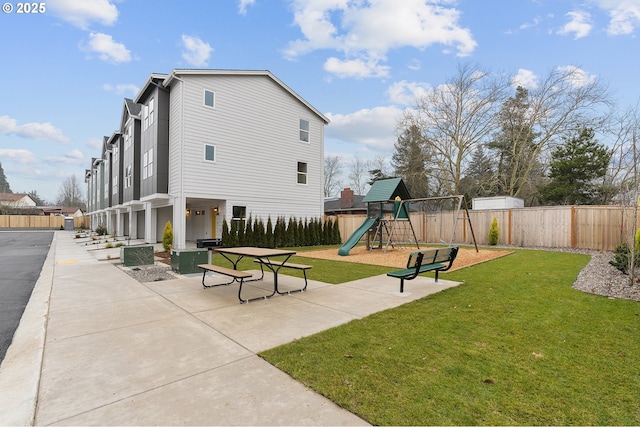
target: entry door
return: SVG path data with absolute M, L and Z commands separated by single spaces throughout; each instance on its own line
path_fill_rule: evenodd
M 217 216 L 217 209 L 213 208 L 215 209 L 211 209 L 211 238 L 216 238 L 216 228 L 217 222 L 216 224 Z

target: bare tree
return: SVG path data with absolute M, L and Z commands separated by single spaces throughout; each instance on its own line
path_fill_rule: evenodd
M 466 163 L 476 147 L 486 139 L 495 128 L 495 122 L 497 114 L 509 88 L 509 81 L 502 76 L 490 74 L 482 70 L 476 65 L 460 65 L 456 76 L 450 79 L 444 84 L 430 91 L 416 100 L 415 110 L 406 110 L 401 126 L 406 129 L 412 126 L 418 126 L 429 145 L 434 163 L 432 171 L 438 175 L 432 177 L 438 180 L 448 194 L 460 194 L 460 183 Z
M 67 207 L 75 207 L 84 208 L 85 204 L 81 184 L 74 173 L 62 182 L 56 202 L 57 205 Z
M 537 86 L 523 92 L 520 87 L 516 94 L 521 98 L 514 97 L 504 103 L 500 116 L 504 137 L 505 121 L 517 120 L 518 126 L 507 133 L 507 146 L 512 164 L 507 174 L 501 177 L 500 186 L 507 195 L 518 197 L 527 187 L 533 172 L 540 167 L 539 159 L 541 154 L 582 128 L 587 127 L 597 130 L 601 129 L 608 119 L 612 107 L 607 89 L 596 77 L 588 76 L 580 69 L 573 67 L 554 68 Z
M 356 194 L 360 195 L 364 194 L 367 190 L 368 186 L 368 178 L 369 168 L 367 162 L 356 155 L 349 165 L 349 171 L 348 176 L 350 187 L 354 192 Z
M 342 158 L 337 155 L 330 155 L 325 157 L 324 162 L 324 197 L 331 197 L 341 190 L 342 185 L 341 182 L 341 177 L 343 166 Z

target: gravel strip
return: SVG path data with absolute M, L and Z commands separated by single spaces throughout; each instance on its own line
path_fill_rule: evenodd
M 640 269 L 635 272 L 636 279 L 632 287 L 630 284 L 630 277 L 622 273 L 609 263 L 614 259 L 613 252 L 590 252 L 591 258 L 589 263 L 579 274 L 573 285 L 573 288 L 589 293 L 615 298 L 628 299 L 640 301 L 640 285 L 637 278 L 640 277 Z
M 154 282 L 166 280 L 173 280 L 181 277 L 175 273 L 174 273 L 168 265 L 160 263 L 154 265 L 131 267 L 125 267 L 121 264 L 117 265 L 126 273 L 141 283 L 150 282 Z

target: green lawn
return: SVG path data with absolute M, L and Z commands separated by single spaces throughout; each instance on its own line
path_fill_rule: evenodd
M 459 286 L 397 308 L 385 311 L 262 353 L 262 357 L 300 381 L 374 425 L 640 425 L 640 303 L 586 294 L 571 288 L 572 282 L 590 258 L 585 255 L 553 252 L 520 250 L 509 256 L 443 275 L 444 279 L 465 282 Z M 314 265 L 314 279 L 337 283 L 386 272 L 390 268 L 351 264 L 346 268 L 336 268 L 335 262 L 304 258 L 297 261 Z

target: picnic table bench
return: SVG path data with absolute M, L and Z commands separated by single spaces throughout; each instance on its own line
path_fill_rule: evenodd
M 414 251 L 410 253 L 407 263 L 407 268 L 387 273 L 387 276 L 400 278 L 400 291 L 402 294 L 404 287 L 404 280 L 414 280 L 419 274 L 431 271 L 435 271 L 435 281 L 438 282 L 438 273 L 441 271 L 446 271 L 450 269 L 458 253 L 458 247 L 449 247 L 447 248 Z
M 286 292 L 285 293 L 301 292 L 306 290 L 308 284 L 307 279 L 306 270 L 311 269 L 312 266 L 300 264 L 292 263 L 270 260 L 260 258 L 253 261 L 260 264 L 262 275 L 264 274 L 263 266 L 271 267 L 276 266 L 280 268 L 287 268 L 301 270 L 303 273 L 305 284 L 303 288 Z
M 200 264 L 198 265 L 203 271 L 202 284 L 204 288 L 210 288 L 220 286 L 227 286 L 237 281 L 239 282 L 239 286 L 238 297 L 241 302 L 247 302 L 250 300 L 246 300 L 241 297 L 242 288 L 245 279 L 252 277 L 252 274 L 248 272 L 224 267 L 211 264 Z M 206 273 L 209 271 L 221 274 L 232 278 L 233 279 L 229 282 L 211 285 L 206 285 L 205 282 Z

